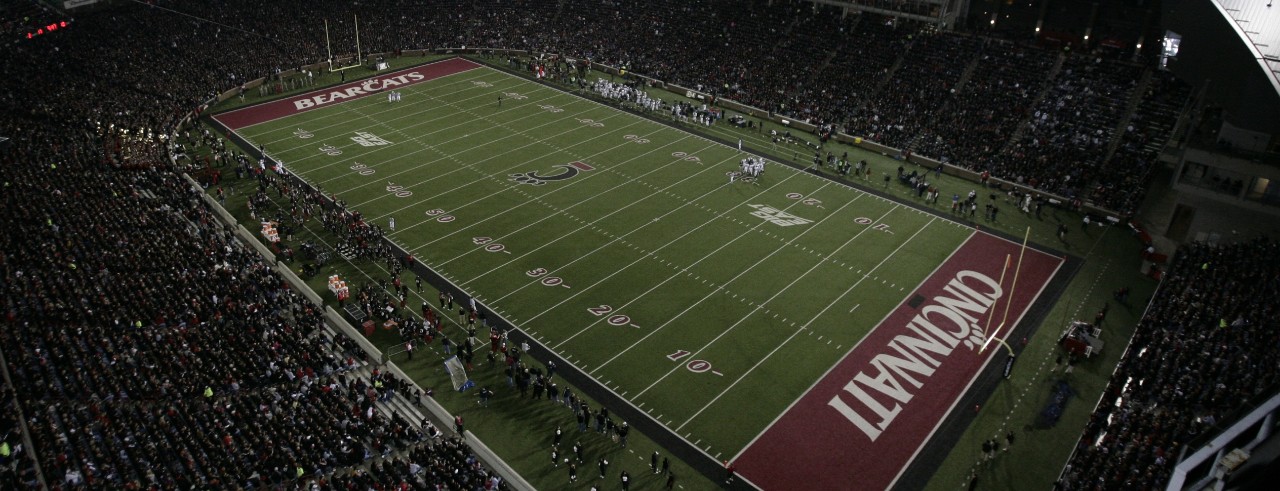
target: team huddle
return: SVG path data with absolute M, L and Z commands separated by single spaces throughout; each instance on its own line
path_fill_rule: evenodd
M 659 110 L 664 102 L 660 99 L 652 98 L 645 92 L 631 86 L 611 82 L 600 77 L 593 86 L 593 90 L 605 98 L 634 103 L 644 109 L 652 111 Z
M 730 182 L 733 182 L 735 177 L 750 178 L 755 179 L 760 177 L 764 170 L 766 160 L 752 156 L 744 159 L 740 161 L 740 172 L 730 174 Z

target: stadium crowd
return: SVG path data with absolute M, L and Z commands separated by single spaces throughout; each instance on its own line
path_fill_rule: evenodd
M 1280 243 L 1267 238 L 1221 246 L 1195 244 L 1182 247 L 1165 274 L 1165 281 L 1140 322 L 1126 354 L 1117 367 L 1096 411 L 1092 414 L 1058 488 L 1066 490 L 1163 489 L 1183 448 L 1198 436 L 1212 433 L 1219 423 L 1227 423 L 1238 409 L 1253 407 L 1257 397 L 1273 393 L 1280 379 L 1280 332 L 1273 298 L 1280 293 Z
M 4 242 L 6 329 L 0 332 L 0 344 L 12 375 L 12 395 L 23 407 L 46 481 L 55 488 L 131 488 L 305 486 L 307 479 L 357 472 L 343 479 L 450 484 L 457 487 L 483 486 L 491 477 L 458 442 L 433 441 L 397 413 L 386 414 L 375 402 L 408 385 L 376 370 L 363 374 L 352 371 L 369 363 L 351 339 L 327 334 L 317 310 L 283 282 L 257 253 L 235 240 L 199 202 L 200 190 L 163 166 L 124 169 L 102 164 L 95 135 L 50 132 L 17 142 L 3 157 L 7 233 Z M 391 464 L 364 470 L 360 463 L 402 449 L 429 472 L 378 474 Z M 24 469 L 20 488 L 34 484 Z M 28 120 L 26 128 L 40 128 L 44 121 Z
M 334 46 L 355 46 L 350 17 L 361 14 L 361 42 L 367 52 L 450 46 L 496 46 L 567 53 L 701 89 L 777 113 L 833 125 L 1054 192 L 1081 194 L 1118 209 L 1135 203 L 1130 197 L 1152 159 L 1145 143 L 1161 136 L 1143 126 L 1121 145 L 1129 165 L 1123 176 L 1103 173 L 1105 151 L 1141 70 L 1125 63 L 1070 55 L 1058 79 L 1044 78 L 1058 53 L 953 35 L 922 33 L 922 26 L 868 15 L 843 18 L 833 9 L 792 2 L 675 1 L 517 0 L 490 3 L 446 0 L 438 8 L 410 10 L 408 0 L 284 2 L 267 9 L 250 0 L 215 2 L 157 0 L 143 4 L 123 3 L 79 14 L 68 30 L 7 47 L 7 65 L 24 68 L 23 76 L 0 80 L 0 135 L 16 137 L 0 155 L 6 233 L 2 253 L 5 321 L 0 347 L 15 378 L 0 403 L 24 410 L 36 448 L 21 445 L 12 413 L 6 411 L 0 457 L 0 479 L 9 489 L 35 486 L 34 468 L 21 457 L 33 457 L 53 487 L 167 488 L 176 486 L 315 487 L 333 489 L 406 482 L 408 486 L 493 487 L 497 482 L 460 440 L 428 437 L 398 415 L 380 412 L 375 401 L 403 382 L 353 371 L 366 362 L 351 340 L 327 335 L 319 314 L 251 251 L 219 227 L 194 188 L 176 174 L 199 165 L 187 158 L 171 168 L 167 156 L 186 146 L 216 146 L 216 137 L 174 132 L 180 119 L 210 97 L 254 79 L 325 59 L 323 25 L 310 14 L 322 10 L 334 20 L 330 33 Z M 317 209 L 323 199 L 265 178 L 255 194 L 240 199 L 292 203 L 262 211 L 285 223 L 315 216 L 335 231 L 345 229 L 359 253 L 379 257 L 378 230 L 335 208 Z M 250 176 L 254 164 L 243 154 L 222 149 L 215 154 Z M 521 384 L 537 387 L 540 374 L 508 361 Z M 1007 145 L 994 140 L 1033 117 L 1024 137 Z M 580 419 L 608 421 L 559 392 Z M 1033 110 L 1031 100 L 1045 83 L 1056 88 Z M 1147 87 L 1152 100 L 1169 98 L 1162 83 Z M 1088 104 L 1057 106 L 1059 96 L 1081 97 Z M 358 465 L 398 449 L 390 460 Z
M 1141 85 L 1144 68 L 1102 52 L 1061 52 L 954 33 L 935 33 L 923 24 L 869 14 L 843 16 L 838 8 L 797 2 L 677 1 L 521 0 L 481 4 L 449 0 L 413 16 L 389 15 L 407 9 L 404 0 L 376 0 L 354 5 L 331 1 L 289 3 L 263 12 L 246 0 L 218 4 L 160 0 L 151 9 L 101 13 L 115 24 L 91 27 L 135 47 L 161 42 L 150 58 L 172 59 L 181 52 L 186 61 L 156 65 L 149 60 L 114 61 L 110 46 L 79 46 L 58 51 L 55 63 L 85 75 L 109 73 L 103 83 L 150 95 L 141 106 L 111 100 L 112 113 L 142 117 L 144 128 L 161 128 L 203 97 L 254 78 L 325 59 L 323 24 L 295 22 L 321 10 L 334 20 L 328 32 L 333 46 L 354 47 L 353 14 L 361 14 L 361 44 L 366 52 L 394 52 L 414 48 L 491 46 L 559 53 L 599 62 L 739 101 L 768 112 L 821 125 L 834 124 L 848 133 L 1070 198 L 1080 198 L 1120 212 L 1131 212 L 1155 153 L 1142 146 L 1139 155 L 1118 157 L 1122 165 L 1109 165 L 1112 143 L 1126 136 L 1118 127 L 1138 89 L 1162 91 L 1155 96 L 1186 95 L 1173 84 Z M 206 25 L 164 10 L 170 7 L 196 17 L 218 19 L 221 25 Z M 174 89 L 162 80 L 181 77 L 196 91 Z M 1152 133 L 1148 137 L 1160 142 L 1169 135 Z M 161 67 L 162 77 L 147 67 Z M 166 104 L 176 98 L 185 104 Z

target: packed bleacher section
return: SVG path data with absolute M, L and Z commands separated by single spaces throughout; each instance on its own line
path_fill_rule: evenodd
M 894 22 L 889 19 L 872 16 L 860 16 L 854 19 L 855 24 L 848 33 L 837 37 L 837 53 L 825 67 L 816 74 L 814 84 L 819 87 L 815 104 L 818 108 L 818 122 L 849 121 L 862 102 L 868 99 L 885 82 L 892 68 L 910 43 L 909 34 L 915 30 L 910 22 Z
M 1124 358 L 1117 367 L 1099 405 L 1089 421 L 1058 488 L 1067 490 L 1124 489 L 1163 489 L 1184 447 L 1193 439 L 1231 421 L 1237 410 L 1251 407 L 1257 397 L 1273 394 L 1280 377 L 1275 365 L 1280 356 L 1280 331 L 1273 300 L 1280 292 L 1280 243 L 1265 238 L 1248 242 L 1221 246 L 1194 244 L 1181 248 L 1165 275 L 1165 280 L 1139 325 Z
M 1006 42 L 986 41 L 978 58 L 977 65 L 970 78 L 953 97 L 950 108 L 930 121 L 911 147 L 916 154 L 938 157 L 942 161 L 963 163 L 977 169 L 987 169 L 991 158 L 1003 150 L 1007 138 L 1030 113 L 1030 109 L 1048 81 L 1056 59 L 1039 50 Z
M 968 64 L 973 60 L 980 41 L 971 37 L 937 33 L 922 33 L 915 36 L 906 57 L 883 88 L 864 103 L 863 109 L 852 121 L 850 127 L 853 134 L 863 135 L 870 139 L 895 148 L 907 148 L 921 131 L 942 114 L 943 105 L 955 91 Z
M 839 9 L 801 2 L 712 0 L 705 2 L 614 0 L 515 0 L 487 3 L 447 0 L 431 9 L 406 17 L 398 0 L 380 0 L 361 7 L 361 44 L 365 51 L 388 52 L 416 48 L 482 46 L 561 52 L 730 98 L 769 112 L 819 124 L 831 123 L 854 135 L 970 169 L 1123 212 L 1131 211 L 1146 171 L 1115 174 L 1105 170 L 1112 141 L 1123 136 L 1117 129 L 1144 70 L 1140 66 L 1090 53 L 1070 53 L 1039 107 L 1026 108 L 1041 92 L 1059 53 L 1034 47 L 993 45 L 968 35 L 932 32 L 926 25 L 868 14 L 842 16 Z M 82 73 L 121 72 L 107 82 L 160 96 L 144 103 L 152 107 L 177 94 L 163 86 L 165 76 L 183 77 L 208 91 L 230 88 L 248 79 L 325 58 L 323 22 L 297 23 L 319 8 L 331 13 L 330 38 L 339 53 L 355 46 L 351 5 L 287 4 L 264 10 L 240 0 L 226 6 L 191 2 L 159 2 L 149 15 L 167 20 L 156 26 L 132 15 L 118 15 L 110 34 L 128 39 L 154 36 L 164 40 L 161 49 L 172 51 L 201 43 L 220 45 L 219 58 L 208 71 L 193 63 L 164 67 L 161 78 L 143 60 L 114 60 L 107 45 L 59 55 Z M 172 7 L 195 16 L 218 19 L 223 26 L 200 26 L 195 21 L 160 9 Z M 182 113 L 181 107 L 131 112 L 156 120 Z M 972 62 L 978 65 L 963 85 L 960 78 Z M 1017 142 L 1004 142 L 1015 133 L 1022 135 Z
M 1141 68 L 1124 62 L 1086 56 L 1068 56 L 1051 88 L 1034 110 L 1020 138 L 1010 144 L 993 164 L 992 173 L 1062 196 L 1084 199 L 1088 190 L 1095 186 L 1110 184 L 1105 173 L 1105 155 L 1142 72 Z
M 38 489 L 34 461 L 52 489 L 151 489 L 276 488 L 347 489 L 351 486 L 474 489 L 495 487 L 494 477 L 461 441 L 444 437 L 424 421 L 410 421 L 384 403 L 396 391 L 411 395 L 411 385 L 377 370 L 351 340 L 326 328 L 314 306 L 290 289 L 258 254 L 233 238 L 199 202 L 201 193 L 166 165 L 164 134 L 203 97 L 247 79 L 269 73 L 286 57 L 284 46 L 227 26 L 213 34 L 159 10 L 122 9 L 82 17 L 73 29 L 13 48 L 8 61 L 30 68 L 29 76 L 5 79 L 0 134 L 17 138 L 0 156 L 6 233 L 3 242 L 5 321 L 0 343 L 14 386 L 4 388 L 3 488 Z M 24 411 L 34 450 L 22 444 L 15 404 Z M 198 137 L 179 136 L 176 143 L 196 146 Z M 137 49 L 127 56 L 118 47 Z
M 1095 200 L 1113 209 L 1140 202 L 1144 196 L 1149 174 L 1161 150 L 1173 135 L 1173 127 L 1190 96 L 1190 87 L 1167 72 L 1155 71 L 1131 119 L 1122 132 L 1114 153 L 1103 169 L 1107 176 L 1102 180 L 1109 185 L 1094 189 L 1093 196 Z
M 367 367 L 366 355 L 350 339 L 328 332 L 316 308 L 291 289 L 256 252 L 234 239 L 197 200 L 202 191 L 162 166 L 127 170 L 103 163 L 95 139 L 73 132 L 36 134 L 5 155 L 0 175 L 6 184 L 4 257 L 7 318 L 0 340 L 46 481 L 57 488 L 167 488 L 301 486 L 309 479 L 360 471 L 367 460 L 403 450 L 409 459 L 450 461 L 455 468 L 397 476 L 395 482 L 446 483 L 454 487 L 481 486 L 491 477 L 469 457 L 456 458 L 460 444 L 429 439 L 422 426 L 378 405 L 396 390 L 411 392 L 406 383 Z

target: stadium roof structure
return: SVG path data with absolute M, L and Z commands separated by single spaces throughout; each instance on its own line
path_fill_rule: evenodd
M 1259 65 L 1266 73 L 1275 91 L 1280 95 L 1280 6 L 1273 6 L 1273 0 L 1212 0 L 1213 4 L 1223 16 L 1227 18 L 1241 40 L 1245 42 Z

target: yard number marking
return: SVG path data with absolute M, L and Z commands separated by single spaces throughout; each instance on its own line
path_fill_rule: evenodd
M 430 217 L 436 217 L 436 221 L 443 223 L 453 222 L 456 218 L 455 216 L 445 214 L 444 210 L 440 209 L 433 209 L 425 212 L 426 215 Z
M 801 200 L 800 203 L 810 206 L 814 206 L 818 208 L 824 208 L 822 205 L 822 201 L 815 198 L 806 198 L 803 194 L 799 193 L 792 192 L 787 194 L 786 197 L 790 199 L 797 200 Z
M 565 285 L 562 278 L 553 276 L 544 276 L 549 272 L 544 268 L 536 268 L 526 272 L 526 275 L 534 278 L 543 277 L 540 283 L 545 286 L 561 286 L 565 288 L 570 288 L 566 283 Z
M 387 185 L 386 190 L 391 193 L 395 196 L 401 198 L 409 197 L 413 195 L 412 191 L 407 190 L 405 187 L 391 183 L 389 180 Z
M 494 239 L 487 237 L 475 237 L 472 242 L 478 245 L 484 246 L 483 249 L 488 252 L 502 252 L 510 255 L 510 252 L 505 250 L 505 246 L 499 243 L 492 242 Z
M 686 369 L 694 373 L 705 373 L 709 371 L 718 376 L 724 376 L 721 372 L 712 370 L 712 364 L 706 360 L 694 359 L 684 364 Z M 677 350 L 676 352 L 666 356 L 673 361 L 679 361 L 692 353 L 686 350 Z
M 675 158 L 693 162 L 700 162 L 700 158 L 696 156 L 688 154 L 684 152 L 674 152 L 670 155 Z
M 890 230 L 890 225 L 885 223 L 879 223 L 872 226 L 872 229 L 892 234 L 894 233 Z M 861 225 L 869 225 L 874 222 L 871 218 L 865 217 L 859 217 L 854 219 L 854 222 Z
M 641 327 L 632 323 L 629 316 L 618 314 L 616 314 L 606 317 L 606 322 L 611 325 L 620 327 L 629 325 L 635 328 Z M 598 317 L 604 316 L 614 311 L 613 308 L 607 304 L 603 304 L 598 307 L 593 307 L 587 308 L 588 312 Z
M 349 167 L 358 174 L 365 176 L 371 175 L 375 173 L 375 169 L 368 167 L 363 164 L 355 163 Z

